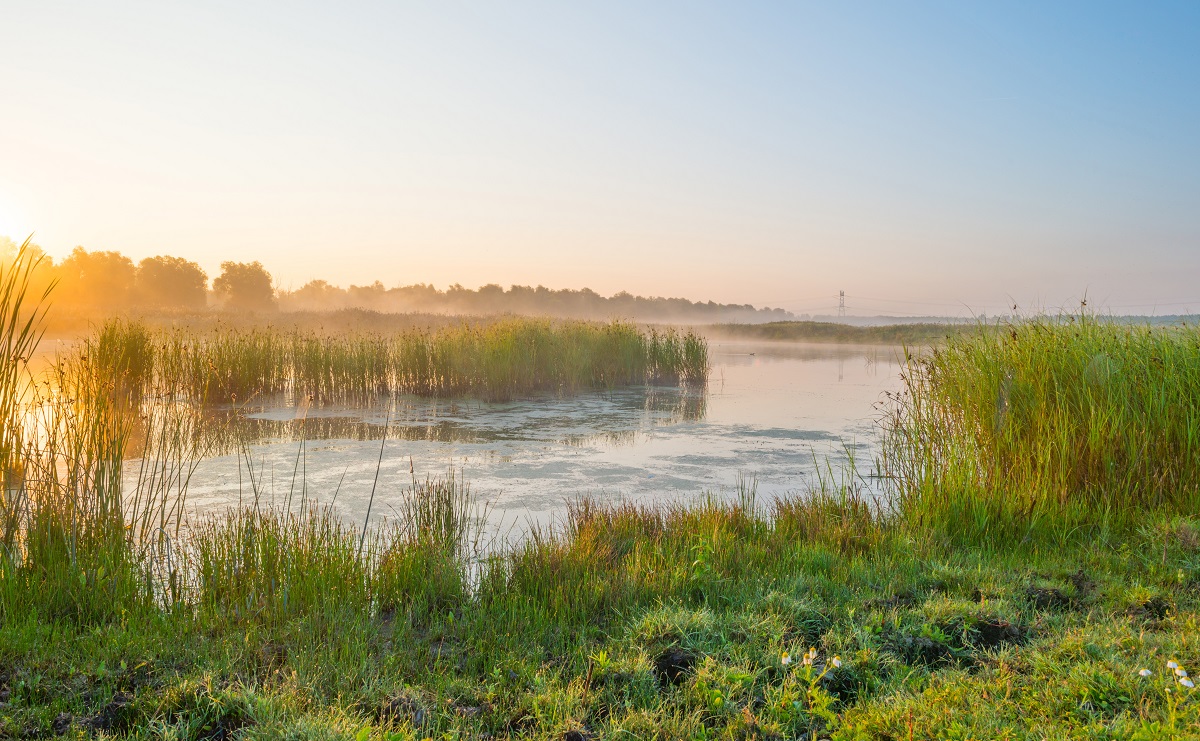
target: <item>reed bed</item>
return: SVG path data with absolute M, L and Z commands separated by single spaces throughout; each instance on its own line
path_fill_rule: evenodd
M 887 418 L 882 467 L 898 486 L 896 507 L 921 526 L 948 526 L 968 540 L 1016 535 L 1040 525 L 1066 530 L 1083 525 L 1117 525 L 1133 523 L 1147 511 L 1195 512 L 1200 504 L 1200 331 L 1196 328 L 1134 326 L 1086 314 L 1020 321 L 991 330 L 951 337 L 945 345 L 908 362 L 904 392 L 894 400 Z
M 495 401 L 538 392 L 565 393 L 643 384 L 704 385 L 709 365 L 707 343 L 698 335 L 671 330 L 642 332 L 633 324 L 511 318 L 483 326 L 466 324 L 429 331 L 415 329 L 392 334 L 331 334 L 273 329 L 222 329 L 205 333 L 149 329 L 143 322 L 109 320 L 85 343 L 86 351 L 105 363 L 120 363 L 130 379 L 146 390 L 167 391 L 210 401 L 238 401 L 259 394 L 284 392 L 324 400 L 386 393 L 431 396 L 471 396 Z

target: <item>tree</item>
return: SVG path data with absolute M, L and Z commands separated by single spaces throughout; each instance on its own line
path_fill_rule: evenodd
M 131 260 L 118 252 L 112 251 L 87 252 L 83 247 L 76 247 L 57 269 L 60 280 L 57 294 L 63 302 L 92 307 L 118 308 L 129 305 L 135 280 L 136 270 Z
M 207 273 L 197 264 L 180 257 L 164 256 L 145 258 L 139 263 L 136 276 L 136 296 L 140 302 L 150 306 L 201 309 L 207 304 Z
M 344 308 L 347 304 L 347 290 L 334 286 L 323 280 L 314 279 L 300 288 L 292 291 L 281 292 L 280 297 L 281 306 L 287 310 L 330 310 Z
M 213 290 L 224 301 L 227 308 L 257 310 L 276 309 L 276 301 L 271 276 L 259 262 L 241 263 L 226 261 L 221 264 L 222 273 L 213 282 Z

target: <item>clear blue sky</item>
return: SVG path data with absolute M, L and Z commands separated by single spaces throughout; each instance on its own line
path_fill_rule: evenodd
M 0 232 L 19 240 L 30 230 L 50 253 L 63 256 L 76 244 L 142 257 L 166 252 L 196 259 L 214 275 L 221 259 L 260 259 L 286 288 L 319 277 L 335 283 L 533 284 L 765 304 L 807 312 L 831 307 L 842 289 L 855 313 L 994 313 L 1015 300 L 1024 307 L 1071 305 L 1082 295 L 1113 310 L 1200 310 L 1200 2 L 965 2 L 921 3 L 250 3 L 6 3 L 0 11 Z

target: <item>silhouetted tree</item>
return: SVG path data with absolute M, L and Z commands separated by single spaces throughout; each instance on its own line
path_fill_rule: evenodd
M 276 301 L 272 284 L 272 277 L 259 262 L 245 263 L 226 261 L 221 264 L 222 272 L 213 282 L 213 290 L 225 303 L 226 307 L 231 308 L 257 310 L 272 309 L 276 307 Z
M 139 263 L 136 276 L 136 296 L 139 302 L 152 306 L 197 309 L 204 308 L 207 302 L 207 273 L 197 264 L 180 257 L 164 256 L 145 258 Z
M 130 302 L 135 281 L 136 270 L 131 260 L 115 251 L 103 251 L 89 252 L 77 246 L 68 257 L 58 266 L 57 271 L 60 281 L 56 295 L 58 300 L 83 306 L 116 308 L 127 306 Z
M 347 290 L 331 285 L 326 280 L 315 279 L 296 290 L 286 294 L 293 308 L 315 310 L 329 310 L 343 308 L 348 305 Z
M 375 281 L 372 285 L 363 286 L 351 285 L 347 292 L 350 305 L 366 307 L 367 308 L 378 308 L 386 294 L 386 290 L 383 284 L 379 281 Z

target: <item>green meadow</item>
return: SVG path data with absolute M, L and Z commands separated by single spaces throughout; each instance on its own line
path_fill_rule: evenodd
M 121 320 L 104 325 L 42 373 L 29 370 L 51 296 L 28 293 L 29 260 L 0 274 L 0 738 L 367 739 L 1177 739 L 1200 737 L 1200 698 L 1187 671 L 1200 671 L 1200 338 L 1196 327 L 1145 328 L 1089 316 L 1035 318 L 953 335 L 908 358 L 902 390 L 887 399 L 877 470 L 831 469 L 804 493 L 764 502 L 747 483 L 735 501 L 660 507 L 572 502 L 562 523 L 502 541 L 486 531 L 481 502 L 460 475 L 411 480 L 387 526 L 345 522 L 304 493 L 284 507 L 269 506 L 253 481 L 241 507 L 195 521 L 182 518 L 188 478 L 203 450 L 198 405 L 279 392 L 335 398 L 379 391 L 500 399 L 647 383 L 704 384 L 708 373 L 708 345 L 697 335 L 614 324 L 517 319 L 373 334 L 245 327 L 190 331 Z M 124 462 L 135 431 L 141 457 L 134 472 Z M 879 477 L 886 495 L 862 485 L 869 472 Z

